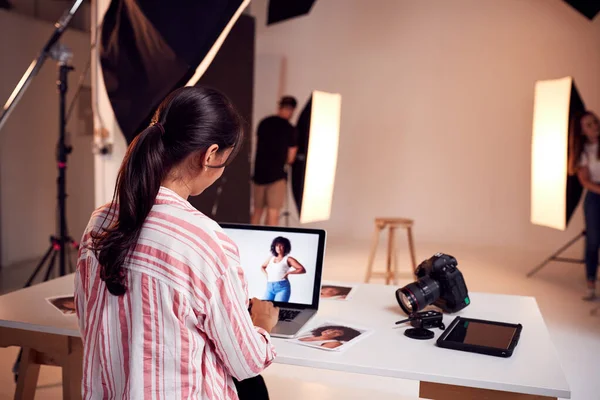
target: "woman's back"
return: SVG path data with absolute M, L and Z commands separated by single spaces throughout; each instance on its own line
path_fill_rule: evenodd
M 274 353 L 267 331 L 253 326 L 248 311 L 247 291 L 236 246 L 222 231 L 216 223 L 197 211 L 185 200 L 169 189 L 161 187 L 136 243 L 123 265 L 126 291 L 121 297 L 110 294 L 101 276 L 101 268 L 92 247 L 91 232 L 107 226 L 113 218 L 107 205 L 93 214 L 82 242 L 76 276 L 76 303 L 84 345 L 83 399 L 108 398 L 137 398 L 175 399 L 186 398 L 236 399 L 237 395 L 231 376 L 241 380 L 257 375 L 274 359 Z

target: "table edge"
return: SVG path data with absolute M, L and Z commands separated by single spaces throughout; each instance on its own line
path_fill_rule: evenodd
M 38 325 L 15 321 L 4 320 L 0 320 L 0 328 L 11 329 L 18 329 L 37 332 L 44 333 L 60 335 L 62 336 L 81 337 L 81 335 L 78 329 L 74 330 L 73 329 L 49 327 L 50 326 Z
M 571 399 L 571 390 L 542 388 L 512 384 L 473 380 L 471 379 L 439 376 L 405 371 L 397 371 L 385 369 L 348 365 L 339 363 L 320 361 L 311 361 L 285 356 L 277 356 L 274 361 L 275 363 L 315 368 L 368 375 L 428 382 L 469 387 L 526 394 Z

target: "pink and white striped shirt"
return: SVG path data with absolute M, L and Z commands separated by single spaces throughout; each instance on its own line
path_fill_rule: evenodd
M 110 294 L 100 276 L 100 267 L 92 250 L 90 232 L 101 228 L 109 209 L 108 205 L 95 210 L 84 235 L 78 260 L 75 287 L 76 308 L 84 346 L 82 394 L 84 399 L 238 399 L 232 377 L 243 380 L 257 375 L 273 361 L 275 353 L 269 334 L 261 328 L 254 327 L 248 312 L 249 303 L 246 284 L 237 247 L 214 221 L 205 216 L 171 190 L 161 187 L 152 209 L 144 224 L 138 241 L 125 263 L 127 292 L 121 297 Z

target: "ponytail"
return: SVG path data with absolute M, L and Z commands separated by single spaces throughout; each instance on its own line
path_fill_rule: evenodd
M 128 149 L 118 174 L 115 192 L 110 211 L 114 208 L 118 208 L 118 216 L 109 226 L 92 235 L 94 251 L 101 267 L 101 278 L 105 283 L 109 292 L 114 295 L 121 296 L 126 292 L 124 264 L 128 254 L 137 241 L 144 222 L 150 212 L 160 188 L 165 172 L 163 135 L 164 129 L 161 124 L 157 123 L 149 127 L 134 139 Z
M 106 218 L 118 209 L 118 217 L 113 217 L 110 223 L 104 222 L 101 229 L 92 233 L 92 247 L 101 269 L 100 275 L 110 293 L 119 296 L 126 293 L 126 271 L 123 266 L 139 238 L 142 227 L 154 204 L 162 182 L 174 167 L 183 163 L 193 154 L 201 154 L 214 144 L 218 145 L 219 151 L 232 150 L 223 165 L 211 165 L 212 168 L 224 168 L 233 158 L 243 141 L 243 121 L 227 97 L 214 89 L 199 87 L 182 87 L 172 92 L 162 101 L 151 120 L 155 123 L 138 135 L 129 146 L 118 175 L 114 197 Z M 194 173 L 201 171 L 202 166 L 187 164 L 190 173 Z

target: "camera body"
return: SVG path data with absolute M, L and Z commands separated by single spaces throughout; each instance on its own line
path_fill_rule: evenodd
M 457 267 L 457 260 L 452 256 L 441 253 L 437 253 L 430 258 L 422 262 L 416 269 L 415 274 L 419 279 L 428 277 L 438 283 L 440 295 L 432 304 L 447 313 L 454 313 L 463 309 L 470 304 L 470 301 L 466 284 L 462 274 Z

